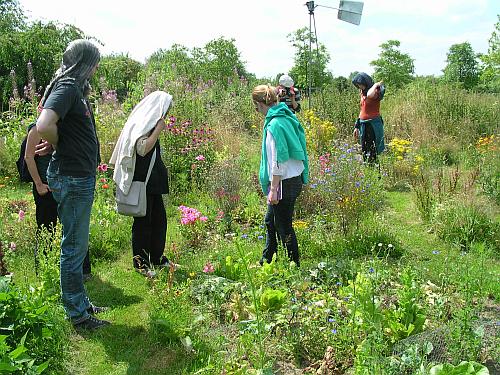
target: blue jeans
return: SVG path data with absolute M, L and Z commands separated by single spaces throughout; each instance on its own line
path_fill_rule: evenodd
M 95 176 L 78 177 L 66 176 L 50 173 L 50 167 L 47 176 L 48 184 L 57 203 L 58 216 L 62 226 L 62 234 L 60 260 L 60 277 L 62 300 L 66 313 L 74 324 L 78 323 L 86 319 L 88 315 L 87 309 L 91 306 L 84 287 L 82 266 L 88 251 L 89 233 L 91 211 L 94 198 Z
M 265 217 L 266 235 L 266 243 L 261 260 L 261 264 L 265 261 L 270 263 L 278 248 L 278 240 L 282 243 L 290 260 L 295 262 L 297 266 L 300 266 L 298 244 L 295 232 L 292 223 L 295 203 L 297 198 L 300 194 L 302 189 L 302 182 L 301 175 L 293 178 L 282 180 L 282 199 L 275 205 L 268 205 L 268 209 Z

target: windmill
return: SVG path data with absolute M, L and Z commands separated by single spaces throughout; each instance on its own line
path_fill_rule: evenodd
M 317 7 L 321 7 L 338 10 L 337 17 L 338 19 L 352 24 L 358 25 L 360 24 L 363 7 L 363 2 L 353 1 L 345 1 L 341 0 L 338 8 L 317 4 L 313 1 L 308 1 L 305 5 L 307 6 L 309 13 L 309 57 L 306 72 L 307 72 L 309 107 L 311 109 L 312 79 L 311 73 L 312 73 L 311 65 L 312 61 L 312 29 L 314 26 L 314 33 L 315 37 L 316 49 L 318 52 L 318 42 L 314 12 Z

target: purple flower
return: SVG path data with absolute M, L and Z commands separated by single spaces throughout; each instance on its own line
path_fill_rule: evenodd
M 332 334 L 336 334 L 337 332 L 337 330 L 336 329 L 332 329 L 331 332 Z
M 436 250 L 433 250 L 432 253 L 433 254 L 435 255 L 440 254 L 440 251 Z
M 259 240 L 263 240 L 261 239 L 265 238 L 261 235 L 259 235 L 258 238 Z
M 332 323 L 336 321 L 334 320 L 336 319 L 330 318 L 329 317 L 328 322 Z
M 369 270 L 370 273 L 374 273 L 375 271 L 373 267 L 370 267 Z

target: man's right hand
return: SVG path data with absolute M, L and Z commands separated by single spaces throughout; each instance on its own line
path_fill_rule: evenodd
M 353 136 L 355 139 L 356 140 L 360 139 L 359 138 L 359 129 L 357 128 L 355 128 L 353 132 Z
M 36 189 L 39 195 L 42 196 L 47 194 L 50 190 L 47 184 L 42 184 L 44 183 L 35 185 Z

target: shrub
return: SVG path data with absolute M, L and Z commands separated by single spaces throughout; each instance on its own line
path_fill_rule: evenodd
M 322 119 L 312 110 L 306 110 L 304 113 L 304 126 L 307 140 L 308 150 L 314 155 L 321 155 L 329 149 L 333 141 L 336 134 L 336 128 L 332 122 L 326 119 Z
M 321 208 L 326 215 L 333 217 L 341 233 L 346 235 L 359 225 L 362 218 L 378 209 L 382 203 L 383 191 L 379 172 L 362 161 L 360 155 L 355 154 L 355 149 L 347 143 L 341 143 L 337 142 L 333 147 L 330 152 L 320 156 L 318 160 L 312 160 L 310 164 L 316 164 L 315 170 L 317 174 L 311 176 L 311 188 L 317 190 L 316 194 L 320 196 Z
M 432 224 L 439 237 L 448 242 L 453 243 L 460 247 L 463 251 L 468 251 L 473 243 L 483 242 L 495 249 L 500 249 L 500 242 L 498 226 L 477 203 L 471 200 L 465 202 L 460 200 L 455 199 L 446 202 L 438 207 L 432 220 Z
M 0 367 L 7 370 L 12 374 L 23 374 L 38 370 L 40 374 L 47 365 L 50 370 L 60 369 L 66 352 L 67 344 L 63 311 L 54 302 L 49 300 L 36 289 L 23 292 L 17 288 L 11 283 L 9 278 L 0 276 L 0 297 L 2 301 L 0 305 L 0 359 Z M 13 349 L 17 349 L 17 355 L 13 354 Z
M 171 116 L 167 125 L 167 129 L 162 136 L 162 143 L 166 149 L 166 158 L 165 162 L 169 168 L 171 183 L 170 189 L 174 192 L 185 192 L 197 188 L 201 188 L 205 183 L 207 176 L 207 172 L 211 167 L 215 159 L 215 154 L 212 145 L 214 138 L 214 130 L 205 124 L 194 124 L 191 120 L 179 121 L 175 116 Z
M 490 136 L 480 137 L 476 144 L 477 158 L 474 159 L 478 161 L 480 171 L 479 176 L 479 184 L 484 194 L 490 197 L 495 201 L 497 205 L 500 205 L 500 154 L 499 150 L 500 140 L 498 136 L 492 135 Z

